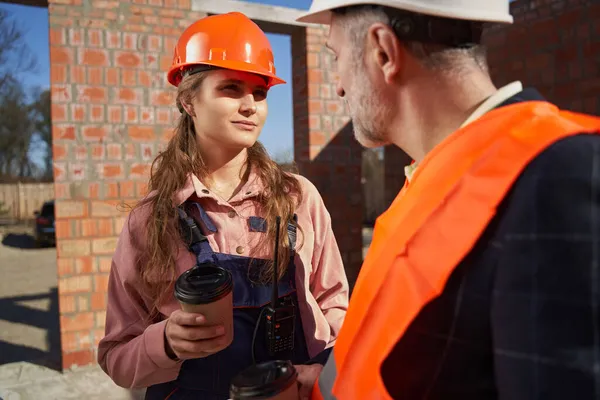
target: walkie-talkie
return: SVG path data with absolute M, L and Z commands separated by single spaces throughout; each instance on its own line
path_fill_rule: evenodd
M 269 354 L 273 356 L 278 353 L 285 351 L 293 350 L 294 346 L 295 316 L 295 306 L 291 301 L 287 301 L 280 305 L 278 297 L 278 250 L 280 226 L 280 216 L 276 217 L 276 234 L 274 254 L 274 269 L 272 296 L 271 305 L 265 309 L 266 321 L 266 331 Z

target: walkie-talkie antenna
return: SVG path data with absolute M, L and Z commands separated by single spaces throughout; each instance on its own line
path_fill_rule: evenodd
M 276 228 L 274 253 L 273 264 L 273 284 L 271 305 L 274 311 L 277 307 L 278 295 L 278 256 L 279 236 L 281 219 L 279 215 L 276 218 Z

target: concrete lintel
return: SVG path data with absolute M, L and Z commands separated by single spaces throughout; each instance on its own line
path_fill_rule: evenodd
M 221 14 L 236 11 L 242 12 L 252 20 L 268 22 L 286 25 L 299 26 L 308 26 L 308 24 L 296 22 L 296 19 L 306 11 L 299 9 L 253 3 L 237 0 L 192 0 L 192 11 L 204 12 L 210 14 Z

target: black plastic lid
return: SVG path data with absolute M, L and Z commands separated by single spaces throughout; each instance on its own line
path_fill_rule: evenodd
M 224 297 L 230 293 L 233 287 L 232 277 L 230 272 L 210 262 L 197 265 L 182 274 L 177 280 L 175 286 L 175 296 L 178 301 L 187 304 L 205 304 L 214 302 Z
M 275 360 L 251 366 L 247 368 L 234 377 L 231 383 L 230 392 L 230 396 L 235 400 L 266 398 L 274 396 L 284 391 L 297 381 L 297 373 L 291 362 L 287 361 Z

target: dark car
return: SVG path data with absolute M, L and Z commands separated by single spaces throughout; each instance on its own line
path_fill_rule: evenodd
M 45 202 L 42 206 L 41 210 L 34 213 L 36 217 L 35 222 L 35 241 L 37 246 L 52 245 L 56 243 L 55 227 L 54 200 Z

